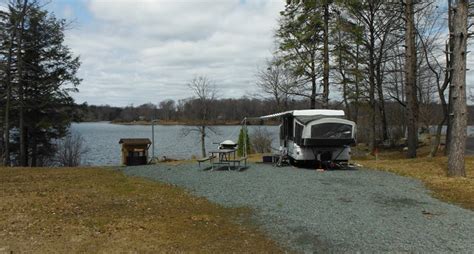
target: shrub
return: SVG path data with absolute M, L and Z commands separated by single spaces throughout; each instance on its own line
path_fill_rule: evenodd
M 84 146 L 84 140 L 79 133 L 74 133 L 68 135 L 57 143 L 57 147 L 56 162 L 59 166 L 66 167 L 76 167 L 80 165 L 82 161 L 83 155 L 87 153 L 88 149 Z
M 251 145 L 248 133 L 248 131 L 246 128 L 242 127 L 239 134 L 238 143 L 238 147 L 237 152 L 238 156 L 244 156 L 244 149 L 245 145 L 247 149 L 246 155 L 250 154 L 252 149 L 251 150 Z
M 271 146 L 272 144 L 272 139 L 273 141 L 272 135 L 266 128 L 258 127 L 257 127 L 253 133 L 252 136 L 252 146 L 255 152 L 258 153 L 266 153 L 271 152 L 272 148 Z

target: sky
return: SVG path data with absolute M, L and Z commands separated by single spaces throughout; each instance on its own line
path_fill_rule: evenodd
M 205 0 L 201 1 L 189 0 L 52 0 L 45 6 L 54 14 L 71 22 L 66 34 L 66 43 L 76 55 L 79 55 L 82 63 L 78 76 L 84 80 L 79 87 L 79 93 L 72 95 L 78 103 L 86 102 L 97 105 L 107 104 L 116 106 L 135 105 L 151 102 L 156 104 L 165 99 L 183 99 L 193 95 L 186 84 L 197 75 L 204 75 L 215 82 L 221 97 L 238 97 L 254 94 L 257 90 L 255 83 L 257 68 L 263 66 L 274 50 L 274 32 L 279 14 L 284 6 L 284 0 Z
M 275 49 L 274 36 L 280 11 L 284 8 L 285 0 L 44 0 L 46 8 L 60 18 L 70 21 L 66 35 L 66 43 L 75 55 L 79 55 L 82 63 L 78 76 L 83 79 L 78 92 L 73 94 L 76 102 L 97 105 L 107 104 L 115 106 L 138 105 L 150 102 L 156 104 L 166 99 L 178 100 L 190 97 L 192 93 L 187 85 L 195 76 L 203 75 L 214 81 L 219 91 L 220 97 L 227 98 L 232 97 L 251 96 L 257 93 L 256 74 L 259 68 L 264 68 L 265 61 L 270 58 Z M 467 78 L 468 88 L 474 81 L 474 75 L 469 70 Z M 468 56 L 468 68 L 474 64 L 474 58 Z M 7 0 L 0 0 L 0 6 L 6 5 Z M 331 94 L 336 97 L 337 91 L 332 90 Z

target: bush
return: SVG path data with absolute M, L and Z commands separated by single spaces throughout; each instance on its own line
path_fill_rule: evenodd
M 55 161 L 59 166 L 66 167 L 76 167 L 81 165 L 83 155 L 87 153 L 88 149 L 84 146 L 84 140 L 79 133 L 74 133 L 68 135 L 57 143 L 57 152 Z
M 266 129 L 267 128 L 257 127 L 253 133 L 251 138 L 253 150 L 257 153 L 267 153 L 272 151 L 272 139 L 273 141 L 272 134 Z

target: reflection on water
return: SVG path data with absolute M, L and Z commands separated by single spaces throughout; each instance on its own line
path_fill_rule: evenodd
M 96 123 L 74 123 L 71 127 L 72 132 L 77 132 L 81 134 L 85 141 L 88 151 L 84 159 L 84 164 L 89 165 L 116 165 L 120 164 L 120 147 L 118 143 L 121 138 L 151 138 L 151 126 L 127 125 L 117 125 L 106 122 L 98 122 Z M 181 135 L 182 129 L 187 127 L 179 126 L 155 126 L 155 155 L 160 157 L 165 156 L 171 158 L 182 159 L 191 158 L 192 155 L 198 156 L 200 152 L 199 134 L 195 133 L 185 136 Z M 229 139 L 237 142 L 240 126 L 216 126 L 217 134 L 213 134 L 209 133 L 206 142 L 206 148 L 208 149 L 216 147 L 216 143 Z M 272 135 L 273 143 L 273 147 L 278 147 L 278 126 L 262 126 L 262 128 L 267 128 Z M 249 126 L 249 130 L 250 136 L 256 127 L 254 126 Z M 150 156 L 152 151 L 150 147 Z

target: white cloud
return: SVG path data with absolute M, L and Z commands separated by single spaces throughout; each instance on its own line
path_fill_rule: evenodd
M 75 95 L 78 102 L 87 101 L 92 104 L 126 105 L 131 103 L 139 104 L 151 101 L 155 103 L 167 98 L 179 99 L 192 96 L 185 84 L 196 75 L 206 74 L 217 83 L 223 97 L 238 97 L 255 90 L 255 71 L 271 54 L 273 47 L 273 36 L 279 12 L 283 8 L 284 0 L 260 0 L 252 1 L 232 0 L 220 1 L 168 0 L 110 1 L 88 0 L 87 6 L 93 21 L 86 24 L 80 24 L 67 32 L 67 42 L 75 53 L 81 56 L 82 64 L 80 75 L 84 80 L 80 87 L 80 92 Z
M 135 105 L 148 102 L 156 103 L 167 98 L 178 99 L 192 96 L 185 84 L 196 75 L 206 74 L 217 83 L 223 97 L 236 97 L 255 92 L 255 73 L 257 67 L 263 65 L 265 58 L 271 57 L 271 53 L 274 48 L 273 36 L 279 14 L 284 5 L 285 0 L 120 0 L 81 0 L 86 6 L 87 16 L 75 5 L 66 5 L 62 14 L 66 18 L 70 15 L 79 20 L 74 23 L 74 28 L 67 31 L 67 42 L 75 53 L 80 55 L 83 63 L 79 74 L 84 80 L 79 88 L 80 92 L 74 96 L 78 102 L 86 101 L 92 104 Z M 470 71 L 467 78 L 468 85 L 473 84 L 474 76 Z M 474 59 L 469 54 L 467 66 L 472 66 Z M 337 88 L 332 90 L 332 96 L 338 96 Z M 88 17 L 85 22 L 81 15 Z
M 63 9 L 63 13 L 62 13 L 64 17 L 64 18 L 68 19 L 68 20 L 73 18 L 75 14 L 74 15 L 74 10 L 72 6 L 68 5 L 65 5 Z

